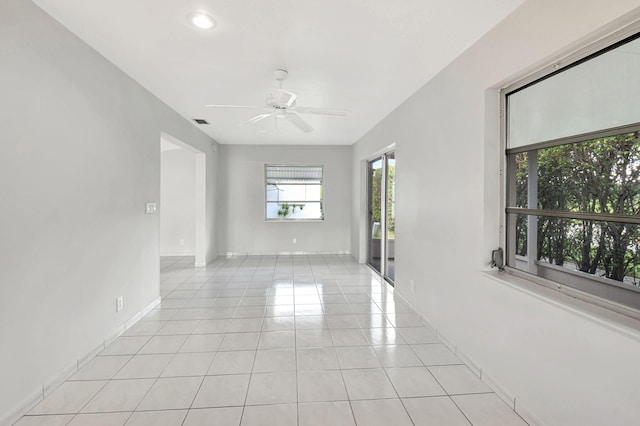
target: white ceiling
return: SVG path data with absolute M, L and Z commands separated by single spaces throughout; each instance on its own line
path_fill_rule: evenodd
M 352 144 L 525 0 L 122 0 L 33 0 L 42 8 L 185 118 L 204 118 L 211 124 L 198 127 L 222 144 Z M 303 118 L 316 129 L 305 134 L 285 120 L 278 120 L 277 130 L 273 118 L 248 126 L 237 125 L 264 111 L 260 109 L 205 109 L 204 104 L 264 105 L 266 96 L 278 87 L 272 73 L 275 68 L 286 68 L 290 74 L 283 87 L 298 94 L 297 105 L 345 109 L 351 111 L 347 117 L 331 117 L 305 114 Z M 209 12 L 219 23 L 215 30 L 200 30 L 187 23 L 186 14 L 197 10 Z

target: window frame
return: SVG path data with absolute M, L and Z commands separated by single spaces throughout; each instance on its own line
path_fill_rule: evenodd
M 500 124 L 501 134 L 500 149 L 501 161 L 500 222 L 499 238 L 506 251 L 504 268 L 507 273 L 576 298 L 640 320 L 640 287 L 635 288 L 613 280 L 585 273 L 573 271 L 559 266 L 543 263 L 544 273 L 532 273 L 515 268 L 516 254 L 514 231 L 517 214 L 526 214 L 536 222 L 540 216 L 550 216 L 554 217 L 640 224 L 640 217 L 613 215 L 602 213 L 577 213 L 514 207 L 509 205 L 509 200 L 515 200 L 515 161 L 511 160 L 518 153 L 535 151 L 556 146 L 571 144 L 628 133 L 640 131 L 640 121 L 632 124 L 589 132 L 508 149 L 508 96 L 555 75 L 634 40 L 640 38 L 640 22 L 634 22 L 611 35 L 574 52 L 503 88 L 500 92 Z M 534 260 L 540 267 L 540 261 Z
M 265 163 L 263 168 L 264 172 L 263 180 L 264 198 L 264 222 L 287 222 L 291 223 L 296 222 L 325 222 L 325 169 L 324 164 L 288 163 L 287 164 L 279 163 Z M 267 171 L 269 167 L 312 167 L 321 169 L 320 190 L 320 199 L 311 201 L 309 200 L 286 201 L 286 203 L 297 204 L 310 202 L 315 203 L 319 202 L 322 215 L 320 218 L 296 218 L 286 217 L 270 218 L 267 216 L 268 208 L 268 204 L 275 202 L 273 201 L 269 201 L 267 193 L 268 191 Z M 302 184 L 293 184 L 296 185 L 304 185 Z

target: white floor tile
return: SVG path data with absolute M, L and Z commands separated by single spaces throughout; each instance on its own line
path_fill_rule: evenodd
M 69 415 L 46 415 L 24 416 L 17 422 L 12 426 L 63 426 L 67 424 L 74 416 L 73 414 Z
M 474 393 L 491 392 L 491 389 L 483 382 L 465 365 L 455 365 L 453 366 L 440 366 L 428 367 L 429 370 L 435 377 L 449 395 Z
M 348 399 L 341 373 L 339 370 L 330 370 L 328 371 L 308 371 L 298 372 L 297 377 L 298 402 L 305 402 L 338 401 Z
M 415 354 L 408 345 L 391 345 L 387 346 L 378 346 L 374 347 L 377 356 L 383 367 L 406 367 L 421 366 L 423 365 L 419 358 Z
M 335 350 L 333 347 L 321 347 L 319 348 L 303 348 L 297 349 L 297 367 L 298 371 L 321 370 L 331 370 L 340 368 L 338 362 Z
M 296 330 L 295 335 L 295 340 L 297 348 L 312 347 L 322 347 L 333 346 L 333 341 L 330 334 L 329 330 L 325 329 L 320 329 L 316 330 Z
M 247 373 L 242 375 L 232 375 L 210 376 L 205 377 L 193 403 L 193 408 L 223 407 L 228 406 L 243 406 L 245 402 L 250 377 Z
M 350 400 L 385 398 L 397 398 L 398 396 L 387 376 L 384 370 L 380 369 L 366 369 L 342 370 L 343 377 Z
M 463 364 L 461 360 L 449 349 L 443 344 L 438 343 L 434 344 L 425 344 L 411 345 L 411 347 L 423 363 L 427 366 Z
M 77 381 L 73 382 L 66 382 L 61 385 L 28 413 L 29 415 L 44 414 L 57 414 L 78 413 L 87 402 L 96 395 L 107 382 L 105 381 Z
M 488 394 L 466 395 L 452 396 L 454 401 L 474 426 L 526 426 L 526 423 L 512 410 L 493 392 Z
M 287 317 L 279 317 L 265 318 L 262 325 L 262 331 L 295 331 L 295 317 L 291 316 Z
M 262 332 L 259 341 L 258 349 L 273 349 L 290 348 L 294 348 L 296 343 L 295 337 L 295 333 L 292 331 L 275 331 L 271 332 Z
M 376 426 L 413 426 L 412 422 L 399 399 L 373 399 L 375 400 L 352 401 L 351 404 L 357 425 Z
M 295 317 L 295 326 L 296 330 L 313 330 L 328 329 L 328 325 L 324 316 L 320 315 L 321 316 L 299 316 Z
M 226 333 L 228 329 L 231 319 L 220 319 L 216 320 L 214 319 L 212 320 L 201 320 L 198 324 L 193 330 L 193 334 L 209 334 Z
M 247 406 L 244 410 L 241 425 L 244 426 L 270 426 L 274 425 L 283 426 L 297 426 L 297 409 L 296 404 L 279 404 L 277 405 Z
M 258 373 L 252 374 L 246 401 L 246 405 L 276 404 L 297 402 L 296 387 L 296 373 L 288 372 L 283 372 L 279 373 Z
M 156 355 L 135 355 L 124 365 L 116 375 L 114 379 L 143 378 L 158 378 L 162 372 L 174 357 L 174 354 L 158 354 Z
M 355 422 L 353 416 L 350 404 L 346 401 L 337 401 L 333 402 L 325 402 L 303 403 L 298 403 L 298 410 L 299 426 L 324 426 L 328 425 L 335 426 L 355 426 Z
M 437 343 L 441 343 L 433 332 L 426 327 L 422 326 L 423 327 L 400 327 L 396 328 L 397 331 L 407 344 Z
M 362 330 L 369 344 L 374 345 L 396 345 L 405 344 L 405 341 L 394 328 L 363 328 Z
M 142 347 L 138 354 L 162 354 L 169 353 L 173 354 L 176 353 L 186 340 L 187 336 L 179 335 L 175 336 L 153 336 L 146 345 Z
M 78 414 L 69 422 L 67 426 L 123 426 L 131 414 L 128 411 L 123 413 L 107 413 L 85 414 Z
M 180 353 L 195 352 L 213 352 L 218 350 L 224 338 L 225 334 L 198 334 L 196 335 L 190 335 L 180 348 Z
M 263 318 L 246 318 L 244 319 L 232 319 L 230 323 L 227 331 L 231 333 L 242 332 L 260 332 L 262 329 Z
M 69 380 L 107 380 L 112 378 L 132 357 L 123 355 L 121 356 L 98 356 L 94 358 L 81 368 L 78 372 L 71 376 Z
M 107 412 L 130 411 L 134 411 L 139 404 L 154 384 L 155 379 L 130 379 L 128 380 L 113 380 L 108 382 L 82 410 L 83 413 Z
M 261 333 L 227 333 L 223 339 L 218 350 L 223 351 L 253 350 L 257 349 L 260 336 Z
M 190 410 L 182 426 L 236 426 L 240 425 L 243 409 L 242 407 L 222 407 L 220 408 L 215 408 L 193 409 Z
M 259 350 L 257 351 L 253 368 L 253 373 L 272 372 L 279 372 L 296 371 L 296 354 L 295 349 L 290 348 L 288 349 L 281 349 Z
M 368 346 L 369 344 L 363 332 L 359 329 L 335 329 L 329 330 L 333 341 L 334 346 Z
M 176 321 L 168 321 L 155 335 L 179 335 L 190 334 L 200 321 L 198 320 L 180 320 Z
M 256 351 L 230 351 L 226 352 L 220 352 L 216 353 L 215 357 L 207 373 L 208 375 L 236 374 L 251 373 L 255 359 Z
M 137 411 L 167 409 L 184 409 L 190 407 L 199 388 L 202 382 L 202 377 L 190 377 L 186 378 L 159 378 L 137 408 Z
M 195 353 L 177 353 L 162 373 L 161 377 L 199 376 L 204 376 L 207 372 L 215 356 L 215 352 L 199 352 Z
M 182 426 L 184 420 L 188 410 L 163 410 L 161 411 L 151 411 L 137 412 L 133 413 L 127 422 L 125 426 Z
M 409 398 L 401 399 L 411 418 L 416 425 L 433 426 L 472 426 L 463 414 L 448 396 L 440 396 L 436 397 L 416 398 Z
M 377 368 L 382 367 L 373 348 L 369 346 L 343 346 L 341 347 L 336 347 L 335 349 L 339 364 L 342 369 L 369 368 Z
M 135 355 L 151 338 L 151 336 L 120 336 L 100 353 L 99 355 Z
M 400 368 L 385 368 L 386 372 L 394 387 L 400 397 L 423 397 L 430 396 L 445 395 L 446 393 L 426 368 L 422 367 L 402 367 Z

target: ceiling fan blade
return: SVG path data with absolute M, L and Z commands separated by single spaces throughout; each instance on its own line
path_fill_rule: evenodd
M 258 122 L 267 118 L 274 115 L 277 111 L 271 111 L 273 112 L 258 115 L 247 121 L 240 124 L 241 125 L 249 125 Z
M 297 96 L 296 94 L 283 90 L 279 90 L 279 96 L 277 100 L 277 103 L 280 107 L 289 108 L 293 105 L 296 100 Z
M 216 104 L 208 104 L 203 106 L 206 106 L 204 107 L 224 108 L 263 108 L 263 106 L 258 106 L 238 105 L 234 105 Z
M 349 115 L 349 111 L 345 110 L 325 108 L 313 107 L 296 107 L 295 110 L 298 113 L 305 113 L 322 115 L 345 116 Z
M 304 132 L 310 132 L 314 129 L 298 115 L 294 113 L 290 112 L 288 113 L 287 113 L 285 117 L 286 119 L 297 127 Z

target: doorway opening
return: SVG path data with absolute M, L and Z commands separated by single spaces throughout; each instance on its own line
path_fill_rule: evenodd
M 193 257 L 193 266 L 206 266 L 206 233 L 205 229 L 206 211 L 206 154 L 199 150 L 163 132 L 161 138 L 161 183 L 160 210 L 160 257 L 170 256 Z
M 367 263 L 392 285 L 394 285 L 395 277 L 395 185 L 396 160 L 394 151 L 390 151 L 369 161 L 367 165 L 367 189 L 368 199 L 367 203 L 368 213 Z

